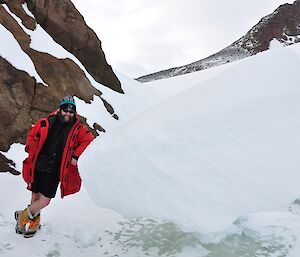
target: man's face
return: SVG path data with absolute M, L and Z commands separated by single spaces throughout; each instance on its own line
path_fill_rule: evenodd
M 69 122 L 73 120 L 75 113 L 75 112 L 73 108 L 63 108 L 62 107 L 61 112 L 60 118 L 62 122 Z

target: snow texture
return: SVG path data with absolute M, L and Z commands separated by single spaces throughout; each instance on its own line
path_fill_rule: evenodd
M 0 183 L 1 202 L 0 219 L 0 255 L 9 257 L 29 253 L 33 256 L 136 256 L 217 257 L 221 256 L 240 257 L 252 256 L 297 257 L 300 252 L 300 239 L 299 162 L 299 80 L 298 76 L 300 48 L 296 45 L 286 48 L 274 47 L 269 51 L 244 60 L 212 75 L 204 75 L 208 70 L 195 73 L 193 79 L 188 75 L 173 80 L 175 87 L 170 97 L 151 108 L 131 117 L 118 126 L 96 139 L 79 160 L 79 167 L 84 183 L 81 193 L 60 200 L 56 198 L 42 214 L 42 228 L 30 243 L 14 233 L 13 210 L 25 207 L 31 197 L 20 177 L 2 173 Z M 20 168 L 24 153 L 22 145 L 13 145 L 7 156 L 11 157 Z M 99 113 L 96 108 L 90 112 Z M 194 83 L 190 87 L 185 83 Z M 36 249 L 33 254 L 32 247 Z
M 81 162 L 83 170 L 89 170 L 88 174 L 83 172 L 88 190 L 92 188 L 90 194 L 99 206 L 115 210 L 129 217 L 139 216 L 143 217 L 147 216 L 168 219 L 190 231 L 205 231 L 210 232 L 224 230 L 239 216 L 247 213 L 278 209 L 291 202 L 299 196 L 298 169 L 300 162 L 299 156 L 300 142 L 298 132 L 300 128 L 299 115 L 299 101 L 300 93 L 298 71 L 300 67 L 300 61 L 291 48 L 278 48 L 243 61 L 214 78 L 175 95 L 163 103 L 138 116 L 124 124 L 115 131 L 106 133 L 104 137 L 96 139 Z M 89 171 L 90 165 L 98 168 Z
M 87 116 L 89 123 L 104 121 L 108 131 L 95 140 L 79 159 L 79 168 L 85 185 L 81 192 L 61 200 L 57 196 L 42 214 L 42 227 L 34 238 L 25 240 L 22 236 L 14 233 L 15 221 L 13 215 L 14 211 L 26 207 L 31 198 L 21 177 L 1 173 L 0 188 L 1 199 L 0 218 L 0 256 L 113 256 L 134 257 L 157 256 L 192 257 L 244 257 L 248 256 L 289 257 L 298 257 L 300 253 L 300 209 L 299 170 L 300 138 L 299 103 L 300 91 L 298 74 L 300 67 L 300 44 L 282 48 L 274 41 L 268 51 L 235 63 L 143 85 L 117 72 L 125 91 L 124 95 L 118 94 L 90 79 L 93 85 L 101 90 L 117 111 L 121 121 L 115 121 L 104 111 L 102 102 L 96 97 L 89 105 L 77 99 L 79 113 Z M 32 63 L 22 51 L 10 33 L 0 26 L 0 36 L 5 39 L 0 48 L 0 54 L 18 68 L 38 78 Z M 61 58 L 75 58 L 61 50 L 51 38 L 41 41 L 46 36 L 42 28 L 38 27 L 32 34 L 32 47 L 39 49 L 39 42 L 45 42 L 44 49 Z M 24 145 L 16 144 L 5 155 L 15 161 L 17 169 L 21 171 L 22 161 L 25 157 Z

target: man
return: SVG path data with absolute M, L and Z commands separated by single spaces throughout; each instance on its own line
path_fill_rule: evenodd
M 53 112 L 45 118 L 40 119 L 30 130 L 26 142 L 25 151 L 28 152 L 28 158 L 24 159 L 22 174 L 24 179 L 28 186 L 27 189 L 32 192 L 31 203 L 26 209 L 15 212 L 15 217 L 17 221 L 16 232 L 20 234 L 24 234 L 24 237 L 30 237 L 34 235 L 39 228 L 41 216 L 40 211 L 48 205 L 55 195 L 60 182 L 61 197 L 75 193 L 79 191 L 81 186 L 81 179 L 78 172 L 77 163 L 78 159 L 82 153 L 94 138 L 91 132 L 80 122 L 76 112 L 76 105 L 72 96 L 66 96 L 63 99 L 58 110 Z

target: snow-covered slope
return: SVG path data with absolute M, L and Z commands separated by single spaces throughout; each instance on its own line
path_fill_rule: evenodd
M 300 139 L 298 134 L 300 127 L 299 117 L 300 111 L 299 101 L 300 93 L 298 72 L 300 68 L 300 61 L 291 48 L 276 48 L 270 53 L 265 53 L 244 61 L 216 77 L 173 96 L 169 100 L 128 122 L 115 131 L 107 134 L 104 138 L 96 140 L 85 156 L 82 165 L 86 172 L 91 164 L 100 167 L 83 175 L 93 198 L 100 206 L 114 209 L 129 216 L 150 216 L 169 219 L 189 230 L 206 231 L 216 231 L 225 229 L 238 217 L 242 214 L 279 208 L 296 199 L 300 193 L 298 180 L 300 161 L 299 157 Z
M 160 71 L 137 78 L 138 81 L 143 82 L 147 82 L 155 80 L 163 79 L 193 72 L 240 60 L 269 49 L 269 45 L 272 40 L 276 39 L 284 45 L 289 45 L 300 42 L 300 1 L 296 0 L 293 4 L 285 4 L 281 5 L 272 13 L 264 17 L 242 37 L 220 51 L 205 58 L 189 64 Z
M 201 71 L 191 79 L 189 75 L 173 81 L 178 91 L 148 110 L 138 111 L 119 126 L 115 127 L 94 141 L 78 162 L 85 186 L 80 193 L 62 200 L 56 199 L 42 214 L 42 230 L 29 242 L 14 233 L 13 211 L 29 202 L 29 195 L 20 176 L 14 177 L 8 174 L 1 176 L 0 185 L 1 200 L 0 219 L 0 255 L 7 257 L 28 254 L 32 256 L 136 256 L 217 257 L 221 256 L 240 257 L 252 256 L 297 257 L 300 253 L 299 181 L 299 158 L 300 141 L 299 102 L 300 92 L 298 72 L 300 68 L 300 47 L 296 45 L 284 49 L 273 44 L 272 50 L 241 61 L 223 71 L 218 71 L 213 75 Z M 9 154 L 19 165 L 24 156 L 22 145 L 15 145 Z

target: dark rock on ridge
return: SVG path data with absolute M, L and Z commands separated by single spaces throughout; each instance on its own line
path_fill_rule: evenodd
M 220 51 L 219 52 L 208 57 L 190 64 L 157 72 L 137 78 L 138 81 L 145 82 L 177 76 L 201 70 L 239 60 L 269 49 L 270 42 L 274 39 L 276 39 L 286 45 L 289 45 L 300 42 L 300 0 L 296 0 L 293 4 L 286 4 L 282 5 L 271 14 L 264 17 L 249 31 L 242 37 L 229 46 Z

